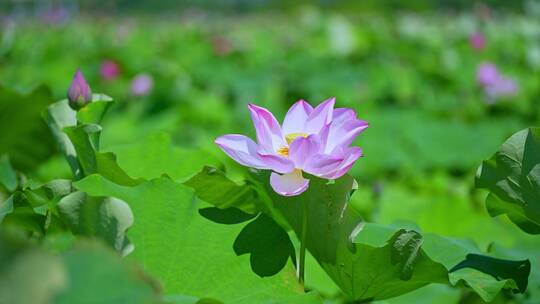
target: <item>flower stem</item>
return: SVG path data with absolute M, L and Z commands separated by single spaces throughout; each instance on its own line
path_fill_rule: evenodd
M 307 202 L 304 201 L 303 204 L 302 223 L 302 227 L 300 243 L 300 247 L 298 267 L 298 277 L 300 284 L 304 285 L 305 271 L 305 262 L 306 246 L 307 224 L 307 212 L 308 214 Z

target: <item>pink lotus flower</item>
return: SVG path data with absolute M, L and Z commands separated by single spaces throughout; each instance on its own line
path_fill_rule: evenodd
M 485 91 L 488 96 L 492 98 L 496 98 L 500 96 L 512 96 L 516 94 L 518 90 L 518 87 L 515 81 L 509 78 L 504 77 L 500 79 L 494 84 L 495 85 L 485 87 Z
M 518 86 L 516 82 L 512 79 L 500 73 L 496 66 L 491 63 L 484 62 L 478 66 L 477 71 L 477 80 L 479 84 L 483 89 L 488 99 L 487 100 L 488 103 L 493 103 L 497 98 L 501 97 L 512 96 L 516 94 L 518 90 Z
M 494 64 L 488 62 L 484 62 L 479 65 L 477 69 L 477 80 L 480 85 L 485 86 L 490 86 L 495 84 L 501 77 L 497 68 Z
M 118 64 L 115 61 L 111 60 L 104 60 L 101 65 L 100 67 L 100 71 L 101 77 L 105 80 L 111 80 L 115 79 L 119 76 L 120 72 L 120 68 Z
M 257 142 L 243 135 L 233 134 L 225 135 L 216 139 L 215 143 L 228 155 L 242 165 L 259 169 L 271 170 L 270 183 L 275 192 L 285 196 L 293 196 L 301 194 L 308 188 L 309 180 L 303 177 L 303 172 L 327 179 L 336 179 L 344 175 L 362 154 L 362 149 L 350 146 L 359 133 L 368 127 L 367 122 L 357 119 L 356 114 L 352 109 L 342 108 L 334 109 L 335 98 L 330 98 L 314 108 L 310 104 L 303 100 L 298 101 L 289 109 L 281 126 L 272 113 L 266 109 L 252 104 L 248 105 L 256 132 Z

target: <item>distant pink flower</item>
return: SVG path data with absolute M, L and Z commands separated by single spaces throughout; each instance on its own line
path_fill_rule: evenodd
M 489 86 L 495 84 L 501 77 L 495 65 L 491 63 L 484 62 L 479 65 L 477 69 L 477 79 L 480 85 L 485 86 Z
M 79 69 L 78 69 L 75 74 L 72 81 L 67 94 L 68 102 L 70 107 L 75 110 L 79 110 L 92 101 L 92 93 L 90 87 L 86 81 L 83 75 Z
M 479 32 L 475 32 L 469 37 L 469 41 L 472 48 L 478 51 L 480 51 L 484 49 L 486 44 L 486 40 L 484 35 L 483 34 Z
M 120 72 L 120 67 L 115 61 L 108 59 L 109 60 L 104 60 L 101 65 L 100 70 L 101 77 L 106 80 L 111 80 L 115 79 L 119 76 Z
M 500 73 L 495 65 L 491 63 L 483 63 L 478 66 L 477 72 L 477 80 L 484 90 L 484 91 L 489 98 L 489 102 L 494 102 L 496 98 L 506 96 L 511 96 L 516 94 L 518 90 L 518 86 L 516 82 L 510 78 Z
M 485 89 L 487 95 L 493 98 L 499 97 L 500 96 L 511 96 L 516 94 L 517 93 L 518 87 L 515 81 L 511 79 L 507 78 L 501 78 L 496 84 L 491 86 L 487 86 Z
M 272 114 L 266 109 L 252 104 L 248 106 L 256 132 L 257 142 L 243 135 L 233 134 L 225 135 L 216 139 L 215 143 L 228 155 L 242 165 L 259 169 L 271 170 L 270 183 L 275 192 L 285 196 L 293 196 L 301 194 L 308 188 L 309 180 L 303 177 L 303 172 L 327 179 L 336 179 L 344 175 L 362 154 L 362 149 L 350 146 L 359 133 L 368 127 L 368 122 L 357 119 L 356 114 L 352 109 L 342 108 L 334 109 L 335 98 L 330 98 L 314 108 L 310 104 L 303 100 L 298 101 L 288 110 L 282 127 Z
M 136 75 L 136 77 L 132 80 L 131 85 L 131 91 L 133 95 L 138 96 L 144 96 L 149 94 L 153 88 L 153 79 L 151 75 L 144 73 L 143 73 Z

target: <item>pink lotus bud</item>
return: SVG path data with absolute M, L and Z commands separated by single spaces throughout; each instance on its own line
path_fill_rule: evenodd
M 472 48 L 478 51 L 480 51 L 484 49 L 486 44 L 486 40 L 484 35 L 482 33 L 478 32 L 476 32 L 469 37 L 469 41 Z
M 143 96 L 148 95 L 151 91 L 153 87 L 153 79 L 150 74 L 141 73 L 136 76 L 132 81 L 131 86 L 131 91 L 133 95 L 138 96 Z
M 68 92 L 67 96 L 69 103 L 70 107 L 75 110 L 79 110 L 92 101 L 92 93 L 90 88 L 83 75 L 79 69 L 78 69 L 73 79 Z

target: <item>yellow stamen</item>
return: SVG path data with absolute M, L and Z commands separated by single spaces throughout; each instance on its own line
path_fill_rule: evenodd
M 305 138 L 308 137 L 308 134 L 304 133 L 292 133 L 285 136 L 288 145 L 289 145 L 297 138 L 301 136 Z M 277 150 L 277 154 L 282 156 L 287 157 L 289 156 L 289 147 L 287 146 L 283 146 Z
M 291 173 L 297 177 L 302 178 L 303 178 L 302 170 L 300 169 L 295 168 L 293 172 Z
M 289 156 L 289 150 L 288 146 L 284 146 L 280 148 L 279 148 L 277 152 L 277 154 L 282 156 L 287 157 Z
M 308 137 L 308 134 L 304 133 L 292 133 L 285 136 L 287 143 L 290 145 L 296 138 L 301 136 L 305 138 Z

